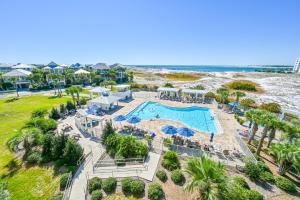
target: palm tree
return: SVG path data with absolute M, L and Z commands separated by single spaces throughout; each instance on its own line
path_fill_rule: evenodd
M 267 111 L 263 111 L 263 113 L 260 118 L 260 122 L 264 127 L 264 128 L 261 134 L 261 138 L 256 152 L 257 154 L 258 155 L 259 155 L 263 145 L 264 141 L 267 136 L 268 131 L 270 130 L 272 126 L 276 126 L 276 123 L 278 123 L 278 121 L 277 117 L 273 114 Z
M 275 137 L 277 129 L 278 130 L 283 130 L 284 126 L 285 128 L 285 123 L 281 121 L 277 120 L 276 119 L 275 123 L 272 124 L 271 127 L 270 131 L 268 135 L 268 142 L 267 147 L 269 148 L 272 142 Z
M 234 96 L 236 96 L 236 102 L 239 102 L 240 97 L 244 97 L 247 95 L 245 93 L 240 91 L 237 91 L 231 94 Z
M 72 86 L 70 87 L 65 89 L 65 92 L 72 97 L 72 99 L 75 106 L 76 104 L 75 96 L 76 90 L 75 92 L 76 88 L 75 90 L 74 86 Z
M 285 142 L 278 143 L 271 146 L 270 150 L 270 154 L 279 165 L 279 170 L 278 170 L 280 175 L 284 175 L 286 171 L 292 168 L 296 169 L 298 172 L 300 169 L 300 144 L 298 140 L 298 143 L 290 143 L 289 141 L 285 141 Z
M 289 124 L 285 123 L 284 127 L 283 125 L 283 130 L 285 133 L 285 138 L 289 140 L 287 141 L 293 142 L 295 139 L 300 138 L 300 123 L 299 125 L 297 121 L 293 121 Z
M 248 144 L 252 144 L 251 143 L 255 136 L 258 129 L 258 128 L 260 117 L 262 113 L 262 111 L 260 110 L 252 109 L 254 110 L 247 111 L 245 115 L 248 120 L 249 120 L 251 125 L 252 125 L 251 136 L 249 137 Z M 249 129 L 251 127 L 250 125 Z
M 226 103 L 227 100 L 229 95 L 229 91 L 225 88 L 219 88 L 217 91 L 217 93 L 221 96 L 222 100 L 222 103 Z
M 196 190 L 199 192 L 200 198 L 200 199 L 205 200 L 214 200 L 218 198 L 219 192 L 218 188 L 219 184 L 224 182 L 225 178 L 225 167 L 220 162 L 218 163 L 214 161 L 209 159 L 205 156 L 202 156 L 198 158 L 193 158 L 189 160 L 186 167 L 185 172 L 191 176 L 190 180 L 186 185 L 184 189 L 189 192 L 192 192 Z

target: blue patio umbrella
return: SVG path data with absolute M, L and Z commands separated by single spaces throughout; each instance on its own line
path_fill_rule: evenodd
M 241 105 L 237 102 L 230 102 L 229 105 L 233 107 L 237 107 Z
M 127 119 L 126 116 L 122 115 L 119 115 L 115 117 L 114 120 L 117 121 L 125 121 Z
M 175 135 L 177 132 L 177 128 L 171 125 L 165 125 L 167 126 L 163 126 L 161 130 L 163 132 L 170 135 Z
M 127 120 L 128 123 L 135 124 L 139 123 L 141 120 L 142 119 L 136 116 L 134 116 L 130 118 Z
M 177 131 L 179 134 L 185 137 L 189 137 L 194 136 L 194 131 L 188 128 L 184 127 L 182 128 L 178 128 Z

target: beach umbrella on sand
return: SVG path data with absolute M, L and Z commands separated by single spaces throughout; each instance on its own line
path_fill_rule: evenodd
M 142 119 L 136 116 L 134 116 L 130 118 L 127 120 L 128 123 L 135 124 L 139 123 L 141 120 Z
M 167 126 L 163 126 L 161 130 L 163 132 L 170 135 L 175 135 L 177 132 L 177 128 L 171 125 L 165 125 Z
M 182 128 L 178 128 L 177 131 L 181 136 L 188 137 L 194 136 L 194 131 L 188 128 L 184 127 Z

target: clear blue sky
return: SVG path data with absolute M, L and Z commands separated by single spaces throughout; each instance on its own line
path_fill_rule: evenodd
M 293 64 L 300 55 L 300 0 L 161 0 L 108 0 L 104 1 L 96 0 L 1 0 L 0 5 L 0 62 L 47 63 L 52 60 L 60 64 L 105 62 L 110 64 L 117 62 L 125 64 L 236 64 Z

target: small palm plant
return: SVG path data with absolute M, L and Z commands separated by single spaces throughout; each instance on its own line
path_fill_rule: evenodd
M 291 143 L 287 141 L 283 142 L 271 145 L 270 152 L 270 154 L 279 165 L 279 170 L 278 170 L 280 175 L 284 175 L 286 171 L 292 168 L 293 168 L 298 171 L 300 171 L 300 143 Z
M 191 178 L 189 182 L 186 185 L 184 189 L 189 192 L 192 192 L 196 190 L 199 192 L 200 198 L 200 199 L 205 200 L 212 200 L 216 199 L 219 195 L 219 191 L 218 189 L 221 183 L 225 182 L 225 166 L 220 163 L 214 162 L 216 161 L 211 160 L 205 156 L 202 156 L 198 158 L 193 158 L 188 161 L 185 171 Z
M 235 91 L 237 92 L 233 92 L 232 95 L 236 97 L 236 102 L 239 102 L 239 100 L 241 97 L 245 97 L 247 95 L 245 93 L 240 91 Z

